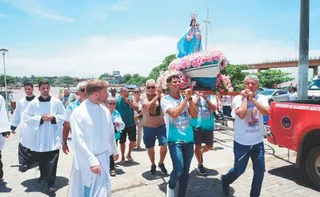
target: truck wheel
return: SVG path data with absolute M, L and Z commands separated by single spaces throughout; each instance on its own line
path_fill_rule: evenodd
M 306 166 L 306 170 L 308 174 L 308 175 L 311 180 L 316 186 L 316 187 L 320 188 L 320 146 L 315 146 L 317 147 L 312 148 L 310 152 L 308 153 L 307 157 Z
M 270 104 L 274 101 L 271 99 L 268 101 L 269 105 L 270 106 L 272 105 Z

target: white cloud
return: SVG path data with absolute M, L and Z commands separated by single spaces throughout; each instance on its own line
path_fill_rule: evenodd
M 166 56 L 176 52 L 177 37 L 159 36 L 131 37 L 111 37 L 102 36 L 98 37 L 92 37 L 72 43 L 62 43 L 49 50 L 47 46 L 41 47 L 37 45 L 39 51 L 36 51 L 30 46 L 17 47 L 17 49 L 11 49 L 7 56 L 7 65 L 8 75 L 27 76 L 33 75 L 40 76 L 55 76 L 68 75 L 76 77 L 96 77 L 105 72 L 111 73 L 114 70 L 119 70 L 122 74 L 129 73 L 138 73 L 141 75 L 147 76 L 153 68 L 161 63 Z M 246 43 L 236 42 L 223 42 L 216 44 L 217 48 L 223 52 L 232 64 L 252 63 L 261 62 L 267 60 L 277 60 L 293 58 L 295 54 L 294 44 L 278 41 L 261 41 L 259 42 Z M 292 72 L 295 78 L 297 75 L 297 68 L 285 69 L 285 71 Z M 320 56 L 320 50 L 310 51 L 310 56 Z M 28 47 L 31 51 L 26 53 Z M 209 49 L 214 48 L 210 44 Z
M 19 9 L 20 9 L 29 14 L 36 15 L 45 18 L 53 20 L 61 21 L 66 22 L 75 22 L 75 19 L 63 16 L 60 14 L 54 12 L 45 7 L 40 1 L 34 0 L 11 0 L 7 2 Z

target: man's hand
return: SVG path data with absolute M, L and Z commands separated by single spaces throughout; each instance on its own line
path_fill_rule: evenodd
M 100 165 L 98 165 L 90 167 L 91 172 L 95 174 L 98 174 L 100 177 L 102 169 Z
M 115 129 L 117 127 L 119 127 L 119 123 L 117 122 L 115 122 L 114 125 Z
M 242 97 L 247 97 L 247 90 L 241 90 L 240 95 L 244 96 Z
M 65 154 L 68 155 L 69 151 L 68 145 L 62 145 L 62 149 Z
M 45 121 L 49 121 L 50 122 L 53 118 L 53 116 L 49 114 L 44 114 L 46 115 L 42 116 L 42 120 Z
M 130 103 L 130 99 L 127 97 L 123 99 L 125 100 L 124 101 L 129 104 Z
M 118 153 L 117 155 L 113 155 L 114 159 L 114 161 L 117 161 L 119 157 Z
M 248 90 L 246 92 L 248 100 L 252 101 L 254 99 L 252 91 Z
M 16 131 L 14 130 L 11 131 L 12 134 L 16 134 Z
M 186 98 L 187 99 L 191 98 L 192 94 L 192 90 L 190 89 L 186 89 L 184 94 Z
M 9 138 L 10 136 L 10 134 L 4 134 L 3 137 L 5 138 Z

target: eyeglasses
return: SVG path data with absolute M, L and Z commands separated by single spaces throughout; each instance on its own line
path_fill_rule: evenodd
M 134 92 L 135 94 L 139 94 L 141 92 Z
M 148 86 L 147 89 L 155 89 L 155 86 Z
M 79 89 L 80 92 L 85 92 L 85 88 L 80 88 L 82 89 Z
M 116 105 L 116 103 L 107 103 L 110 105 Z

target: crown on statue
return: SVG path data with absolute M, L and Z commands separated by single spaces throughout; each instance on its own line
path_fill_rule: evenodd
M 197 18 L 197 14 L 198 13 L 194 12 L 191 14 L 191 18 L 193 19 L 196 19 Z

